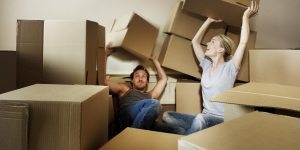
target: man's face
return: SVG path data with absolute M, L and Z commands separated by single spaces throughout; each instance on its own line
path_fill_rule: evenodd
M 141 90 L 145 90 L 145 89 L 147 86 L 148 81 L 147 80 L 147 73 L 143 70 L 139 70 L 135 72 L 133 76 L 132 83 L 134 89 Z

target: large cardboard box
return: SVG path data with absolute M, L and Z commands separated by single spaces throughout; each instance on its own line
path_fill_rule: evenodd
M 16 89 L 16 51 L 6 51 L 0 50 L 0 94 L 3 93 Z
M 136 150 L 140 149 L 145 150 L 176 150 L 177 148 L 177 140 L 181 137 L 183 137 L 181 135 L 171 134 L 153 131 L 138 129 L 130 128 L 128 127 L 102 147 L 101 146 L 100 150 L 115 150 L 119 149 L 126 150 Z
M 184 6 L 183 7 L 183 11 L 193 14 L 218 19 L 222 19 L 225 23 L 231 26 L 241 27 L 242 23 L 242 18 L 243 14 L 247 7 L 234 2 L 231 2 L 219 0 L 185 0 Z
M 105 85 L 106 75 L 106 65 L 107 59 L 105 51 L 105 48 L 99 48 L 97 51 L 97 84 L 100 85 Z
M 16 46 L 17 56 L 17 88 L 19 88 L 23 87 L 37 83 L 42 83 L 43 75 L 43 41 L 44 25 L 44 21 L 40 20 L 17 20 L 17 42 Z
M 251 82 L 246 84 L 238 86 L 226 91 L 215 97 L 211 99 L 213 101 L 232 104 L 236 104 L 235 106 L 245 111 L 237 111 L 226 109 L 224 113 L 225 120 L 229 120 L 234 118 L 227 118 L 227 116 L 233 116 L 230 114 L 235 113 L 233 114 L 242 113 L 236 116 L 241 116 L 245 114 L 255 110 L 254 108 L 257 107 L 271 108 L 292 111 L 299 114 L 300 108 L 300 95 L 299 90 L 300 92 L 300 87 L 296 86 L 292 86 L 268 83 Z
M 200 86 L 200 82 L 190 81 L 178 80 L 176 84 L 176 112 L 177 112 L 194 115 L 199 113 L 202 112 L 202 102 Z
M 237 80 L 248 82 L 249 82 L 250 78 L 249 80 L 249 49 L 253 49 L 255 47 L 256 37 L 257 33 L 254 31 L 250 31 L 250 33 L 248 41 L 244 54 L 241 66 L 239 72 L 239 73 L 237 76 Z M 240 38 L 241 28 L 237 27 L 229 26 L 228 27 L 226 34 L 229 37 L 233 40 L 236 45 L 236 47 L 238 46 Z M 234 52 L 233 50 L 232 55 L 234 55 L 235 51 Z
M 201 77 L 199 63 L 194 53 L 192 48 L 191 41 L 185 39 L 177 36 L 175 35 L 169 35 L 165 40 L 163 45 L 158 59 L 162 66 L 171 69 L 191 76 L 199 79 Z
M 64 20 L 18 20 L 17 41 L 17 87 L 19 88 L 38 83 L 55 83 L 78 84 L 96 84 L 97 77 L 96 68 L 96 55 L 98 48 L 105 47 L 105 28 L 95 22 L 84 20 L 62 21 Z
M 98 23 L 86 20 L 70 20 L 66 21 L 62 20 L 47 20 L 44 22 L 44 26 L 43 69 L 43 77 L 44 83 L 65 84 L 96 84 L 97 77 L 96 66 L 97 51 L 99 47 L 104 45 L 99 43 L 100 36 L 99 31 L 99 27 Z
M 257 4 L 259 4 L 260 0 L 221 0 L 224 1 L 232 3 L 235 3 L 250 7 L 251 5 L 251 1 L 256 1 Z
M 300 73 L 300 69 L 298 65 L 299 63 L 300 65 L 300 52 L 299 50 L 277 49 L 254 49 L 249 51 L 250 69 L 250 80 L 256 82 L 275 83 L 279 84 L 288 85 L 300 86 L 300 79 L 299 81 Z
M 192 16 L 183 12 L 182 11 L 182 7 L 184 3 L 183 1 L 180 1 L 175 4 L 172 11 L 167 24 L 165 27 L 164 32 L 173 34 L 192 40 L 199 29 L 202 25 L 206 19 L 206 17 L 198 17 Z M 212 23 L 205 34 L 202 41 L 201 42 L 202 44 L 206 44 L 210 41 L 213 36 L 220 34 L 225 34 L 226 25 L 223 23 Z
M 82 85 L 67 85 L 45 84 L 37 84 L 9 92 L 0 95 L 0 100 L 6 102 L 18 102 L 27 103 L 30 109 L 29 112 L 30 117 L 29 126 L 29 150 L 52 149 L 76 150 L 83 149 L 96 149 L 102 145 L 107 141 L 108 127 L 108 87 L 104 86 Z
M 115 19 L 112 27 L 110 32 L 107 37 L 108 41 L 112 42 L 112 48 L 117 49 L 123 49 L 142 59 L 146 59 L 150 58 L 154 49 L 156 41 L 158 34 L 158 28 L 153 25 L 148 21 L 139 15 L 135 13 L 131 13 L 129 14 Z
M 283 149 L 296 150 L 300 149 L 300 143 L 297 141 L 300 137 L 300 119 L 284 116 L 261 112 L 254 112 L 240 118 L 221 124 L 215 126 L 204 130 L 179 139 L 178 146 L 178 150 L 196 150 L 200 149 L 217 150 L 242 150 L 281 150 Z
M 28 105 L 23 103 L 5 102 L 0 101 L 0 142 L 1 150 L 27 150 L 28 148 L 28 123 L 29 115 L 28 111 L 29 111 Z

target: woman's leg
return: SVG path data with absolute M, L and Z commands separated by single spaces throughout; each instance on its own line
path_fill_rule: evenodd
M 186 134 L 190 134 L 204 129 L 208 128 L 223 122 L 225 120 L 221 117 L 220 117 L 208 114 L 198 114 L 193 121 L 192 125 L 191 126 L 187 131 Z
M 184 130 L 188 130 L 191 126 L 195 117 L 194 115 L 185 114 L 176 112 L 174 112 L 168 111 L 170 112 L 165 112 L 163 115 L 162 121 L 167 124 L 173 126 L 177 126 L 183 128 Z

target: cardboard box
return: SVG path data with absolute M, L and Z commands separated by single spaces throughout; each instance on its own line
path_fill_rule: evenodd
M 139 149 L 148 150 L 176 150 L 177 148 L 177 140 L 181 137 L 183 137 L 181 135 L 171 134 L 153 131 L 139 129 L 131 128 L 128 127 L 102 147 L 101 146 L 100 150 L 112 150 L 116 149 L 129 150 Z
M 0 141 L 1 149 L 8 150 L 27 150 L 28 148 L 28 129 L 29 109 L 27 104 L 21 103 L 4 102 L 0 101 Z
M 200 82 L 185 81 L 179 80 L 176 84 L 176 112 L 177 112 L 194 115 L 199 113 L 202 112 L 202 102 L 200 86 Z
M 256 1 L 258 5 L 260 0 L 221 0 L 224 1 L 232 3 L 235 3 L 250 7 L 251 5 L 251 1 Z
M 192 48 L 191 41 L 179 37 L 175 35 L 169 35 L 165 40 L 163 45 L 158 59 L 162 66 L 191 76 L 199 79 L 201 77 L 199 63 L 194 53 Z
M 183 11 L 196 15 L 197 15 L 214 18 L 217 19 L 221 19 L 227 24 L 231 26 L 241 27 L 242 23 L 242 18 L 243 14 L 247 7 L 241 5 L 234 2 L 223 1 L 219 0 L 185 0 L 184 6 L 183 7 Z
M 68 21 L 50 20 L 46 20 L 44 24 L 44 29 L 43 66 L 43 77 L 44 83 L 65 84 L 91 84 L 95 85 L 97 77 L 96 69 L 96 65 L 97 51 L 100 45 L 98 42 L 101 36 L 99 34 L 99 27 L 98 23 L 86 20 L 78 21 Z
M 230 120 L 225 116 L 229 115 L 230 117 L 232 113 L 236 114 L 237 116 L 241 116 L 245 114 L 255 110 L 254 107 L 259 107 L 279 109 L 287 110 L 295 112 L 300 112 L 300 100 L 299 102 L 300 97 L 299 90 L 300 92 L 300 87 L 296 86 L 290 86 L 277 84 L 267 83 L 251 82 L 246 84 L 238 86 L 224 92 L 217 96 L 211 99 L 212 101 L 232 104 L 237 104 L 234 106 L 239 107 L 240 111 L 235 111 L 232 109 L 225 109 L 224 116 L 226 120 Z M 234 118 L 229 118 L 232 119 Z
M 17 88 L 21 88 L 27 86 L 37 83 L 42 83 L 43 77 L 43 41 L 44 25 L 44 21 L 40 20 L 17 20 L 17 42 L 16 46 L 17 56 Z
M 105 48 L 99 48 L 97 51 L 97 84 L 100 85 L 105 85 L 106 75 L 106 65 L 107 59 L 105 51 Z
M 240 118 L 221 124 L 215 126 L 190 135 L 179 139 L 178 146 L 179 144 L 178 150 L 196 150 L 200 149 L 217 150 L 231 150 L 236 149 L 251 150 L 255 149 L 256 150 L 279 150 L 283 149 L 296 150 L 300 148 L 300 144 L 298 141 L 300 133 L 300 119 L 284 116 L 277 115 L 268 113 L 258 112 L 254 112 Z
M 300 86 L 300 79 L 299 81 L 300 74 L 300 70 L 298 65 L 296 64 L 300 64 L 300 51 L 298 50 L 293 50 L 283 49 L 279 50 L 273 49 L 255 49 L 249 51 L 250 69 L 250 80 L 256 82 L 274 83 L 286 85 Z
M 16 89 L 16 51 L 6 51 L 0 50 L 0 94 L 3 93 Z
M 9 92 L 0 95 L 0 100 L 6 102 L 18 102 L 27 103 L 30 109 L 29 134 L 29 150 L 52 149 L 77 150 L 82 149 L 95 149 L 101 146 L 107 141 L 108 127 L 108 87 L 104 86 L 82 85 L 66 85 L 44 84 L 37 84 Z
M 251 31 L 249 37 L 245 52 L 244 53 L 244 54 L 240 70 L 239 69 L 239 73 L 237 76 L 237 80 L 248 82 L 249 82 L 249 52 L 248 54 L 249 49 L 253 49 L 255 47 L 256 37 L 257 33 L 255 31 Z M 226 34 L 229 37 L 233 40 L 236 45 L 236 47 L 238 46 L 240 38 L 241 28 L 229 26 L 227 31 Z M 236 52 L 234 51 L 233 51 L 232 55 Z
M 172 11 L 167 24 L 165 27 L 164 32 L 174 34 L 178 36 L 192 40 L 199 29 L 202 25 L 206 19 L 206 17 L 195 17 L 190 15 L 183 12 L 182 11 L 182 7 L 184 3 L 183 1 L 178 1 L 180 2 L 177 2 Z M 221 34 L 225 34 L 226 25 L 223 23 L 212 23 L 208 29 L 201 42 L 202 44 L 206 44 L 216 35 Z
M 146 59 L 150 58 L 154 49 L 156 41 L 158 34 L 159 29 L 139 15 L 135 13 L 131 13 L 127 15 L 119 18 L 115 19 L 110 33 L 108 35 L 108 41 L 112 42 L 112 48 L 117 49 L 123 49 L 142 59 Z

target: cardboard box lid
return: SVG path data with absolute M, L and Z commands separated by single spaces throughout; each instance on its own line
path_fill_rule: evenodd
M 212 97 L 212 101 L 227 103 L 243 105 L 251 106 L 266 107 L 284 109 L 296 111 L 300 111 L 300 87 L 292 86 L 278 85 L 280 84 L 263 83 L 251 82 L 246 84 L 238 86 L 224 92 L 217 96 L 213 98 Z
M 217 19 L 221 19 L 227 24 L 232 26 L 236 26 L 238 27 L 242 25 L 242 18 L 243 14 L 246 9 L 246 7 L 242 5 L 236 3 L 232 3 L 224 1 L 218 0 L 185 0 L 185 3 L 183 7 L 183 10 L 189 13 Z
M 184 149 L 194 149 L 223 150 L 268 150 L 278 150 L 287 149 L 291 150 L 295 149 L 300 149 L 300 143 L 298 142 L 300 137 L 300 119 L 261 112 L 253 112 L 241 117 L 225 123 L 221 124 L 215 126 L 190 135 L 179 139 L 179 150 Z
M 144 150 L 176 150 L 177 148 L 177 142 L 178 138 L 182 137 L 182 135 L 171 134 L 153 131 L 139 129 L 131 128 L 128 127 L 119 134 L 116 136 L 102 147 L 101 146 L 100 150 L 112 150 L 116 149 L 129 150 L 139 149 Z
M 106 88 L 107 88 L 107 86 L 103 86 L 83 85 L 69 85 L 49 84 L 37 84 L 30 86 L 19 89 L 5 93 L 0 95 L 0 100 L 5 100 L 9 101 L 20 100 L 41 101 L 49 101 L 53 102 L 60 101 L 69 102 L 80 103 L 86 100 L 100 91 Z M 36 93 L 34 94 L 31 93 Z
M 300 86 L 300 79 L 299 81 L 300 73 L 300 67 L 298 66 L 300 63 L 300 52 L 299 50 L 277 49 L 256 49 L 252 50 L 249 50 L 249 60 L 250 66 L 249 64 L 250 72 L 250 80 L 256 82 L 274 83 L 287 85 Z

